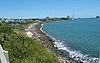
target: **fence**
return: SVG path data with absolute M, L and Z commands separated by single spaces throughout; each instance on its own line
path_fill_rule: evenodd
M 9 62 L 8 51 L 4 51 L 1 45 L 0 46 L 0 63 L 11 63 Z

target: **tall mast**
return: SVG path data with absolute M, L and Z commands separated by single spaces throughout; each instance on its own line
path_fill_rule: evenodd
M 74 19 L 74 15 L 73 13 L 73 17 Z

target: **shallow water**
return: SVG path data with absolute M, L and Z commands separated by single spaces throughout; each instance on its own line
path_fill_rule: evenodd
M 67 47 L 68 47 L 73 50 L 79 51 L 83 54 L 85 55 L 89 55 L 89 56 L 98 58 L 99 57 L 100 43 L 100 18 L 87 18 L 85 19 L 81 19 L 70 21 L 72 20 L 67 21 L 59 22 L 46 23 L 44 24 L 42 29 L 47 33 L 52 36 L 58 40 L 64 41 L 63 42 L 64 46 Z

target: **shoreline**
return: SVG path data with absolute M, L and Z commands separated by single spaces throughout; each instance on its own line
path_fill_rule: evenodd
M 76 61 L 69 57 L 65 57 L 63 52 L 62 51 L 57 48 L 59 47 L 55 47 L 55 45 L 54 41 L 55 43 L 54 39 L 44 32 L 41 27 L 42 27 L 43 23 L 37 23 L 33 24 L 30 28 L 29 26 L 29 32 L 33 33 L 32 34 L 32 38 L 41 44 L 46 48 L 47 48 L 47 50 L 51 52 L 56 56 L 57 56 L 60 62 L 63 63 L 80 63 L 80 61 Z
M 68 47 L 64 46 L 63 42 L 56 39 L 49 35 L 49 34 L 43 31 L 42 28 L 43 27 L 43 24 L 41 26 L 40 30 L 47 36 L 49 36 L 50 39 L 52 39 L 54 44 L 55 44 L 53 47 L 57 47 L 58 50 L 60 50 L 61 53 L 62 53 L 62 55 L 64 55 L 65 58 L 71 58 L 71 60 L 72 60 L 78 63 L 98 63 L 100 60 L 99 58 L 96 58 L 96 57 L 91 57 L 92 56 L 86 55 L 86 54 L 82 54 L 80 51 L 76 51 L 76 50 L 71 50 Z M 68 55 L 66 56 L 66 54 Z M 65 51 L 65 52 L 64 52 Z M 67 53 L 68 53 L 68 54 Z
M 53 53 L 54 55 L 58 57 L 59 61 L 62 63 L 72 63 L 70 62 L 75 63 L 87 63 L 92 61 L 93 62 L 94 62 L 98 63 L 99 61 L 100 60 L 96 58 L 92 58 L 87 55 L 82 54 L 78 51 L 72 51 L 67 48 L 67 46 L 66 48 L 60 40 L 60 42 L 51 36 L 47 33 L 42 30 L 43 24 L 44 23 L 36 23 L 32 25 L 29 29 L 30 33 L 32 33 L 32 38 L 44 46 L 48 51 Z M 87 60 L 86 58 L 91 58 Z M 68 55 L 69 54 L 71 55 Z M 83 57 L 80 57 L 81 56 Z

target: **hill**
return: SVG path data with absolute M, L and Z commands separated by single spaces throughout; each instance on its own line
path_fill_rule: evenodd
M 33 39 L 28 37 L 22 33 L 25 27 L 26 26 L 27 26 L 26 24 L 22 24 L 11 26 L 11 24 L 7 23 L 3 22 L 5 23 L 0 23 L 0 44 L 2 45 L 3 49 L 8 51 L 9 53 L 9 55 L 10 63 L 60 63 L 57 57 L 46 49 L 45 47 L 34 40 Z M 18 32 L 20 33 L 15 33 Z

